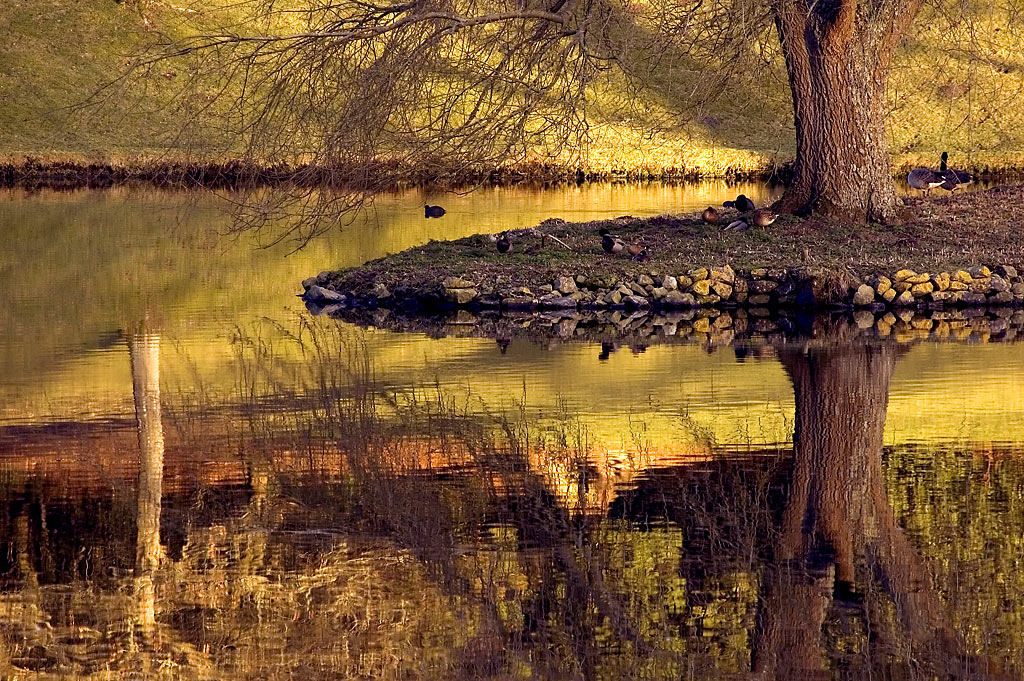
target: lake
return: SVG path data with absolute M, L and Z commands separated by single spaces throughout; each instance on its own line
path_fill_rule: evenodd
M 360 220 L 292 254 L 294 244 L 226 236 L 231 220 L 214 197 L 139 189 L 62 193 L 0 192 L 0 475 L 0 678 L 337 679 L 1019 678 L 1024 661 L 1024 351 L 1011 332 L 972 334 L 970 318 L 947 321 L 966 333 L 901 342 L 829 332 L 810 338 L 770 338 L 755 347 L 672 342 L 611 346 L 580 340 L 553 342 L 399 333 L 311 315 L 296 296 L 301 280 L 324 269 L 351 266 L 428 241 L 537 224 L 550 216 L 578 220 L 699 210 L 742 192 L 762 204 L 778 194 L 771 186 L 708 184 L 596 184 L 544 189 L 515 187 L 444 196 L 412 192 L 382 197 Z M 445 205 L 445 218 L 424 220 L 423 203 Z

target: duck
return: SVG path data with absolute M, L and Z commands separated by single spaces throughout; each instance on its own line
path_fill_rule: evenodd
M 948 157 L 948 153 L 943 151 L 941 155 L 940 169 L 938 174 L 942 176 L 943 182 L 938 186 L 951 192 L 955 191 L 959 187 L 968 185 L 973 182 L 973 176 L 965 171 L 953 169 L 947 167 Z
M 496 247 L 499 253 L 508 253 L 512 248 L 512 244 L 507 231 L 501 233 L 495 241 Z
M 627 249 L 631 256 L 631 259 L 636 262 L 647 262 L 649 259 L 649 251 L 646 245 L 636 242 L 630 244 Z
M 433 206 L 425 204 L 424 209 L 425 214 L 425 218 L 439 218 L 445 215 L 446 211 L 444 208 L 438 205 Z
M 642 238 L 638 238 L 629 243 L 626 249 L 630 256 L 635 258 L 647 250 L 646 246 Z
M 771 209 L 764 208 L 754 210 L 752 217 L 753 223 L 760 227 L 765 227 L 770 225 L 778 219 L 779 215 Z
M 734 208 L 741 213 L 755 210 L 756 206 L 753 201 L 743 194 L 739 194 L 734 201 L 727 201 L 723 202 L 723 206 L 727 208 Z
M 719 214 L 717 210 L 713 207 L 708 206 L 702 213 L 702 218 L 705 223 L 713 225 L 718 223 L 719 219 Z
M 907 178 L 908 185 L 912 188 L 924 191 L 930 194 L 931 189 L 941 186 L 945 179 L 937 172 L 929 168 L 923 167 L 918 167 L 913 169 L 908 173 Z
M 535 255 L 543 250 L 546 244 L 547 237 L 548 235 L 541 233 L 539 243 L 536 243 L 529 247 L 525 252 L 528 255 Z
M 741 232 L 746 231 L 751 227 L 748 223 L 742 220 L 736 220 L 731 222 L 726 226 L 722 228 L 722 231 L 736 231 Z
M 619 237 L 611 234 L 608 229 L 603 227 L 598 231 L 602 238 L 602 247 L 605 252 L 611 254 L 619 254 L 625 249 L 626 245 L 624 241 Z

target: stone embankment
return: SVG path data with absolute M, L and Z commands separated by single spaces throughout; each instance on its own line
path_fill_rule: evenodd
M 368 310 L 385 308 L 409 314 L 461 309 L 472 311 L 510 311 L 595 310 L 764 309 L 770 310 L 855 308 L 878 312 L 889 310 L 936 310 L 992 306 L 1024 306 L 1024 281 L 1015 266 L 1007 264 L 929 273 L 903 269 L 887 275 L 873 275 L 862 281 L 812 266 L 735 270 L 730 265 L 689 268 L 667 273 L 652 271 L 632 276 L 555 274 L 542 281 L 514 282 L 512 275 L 497 277 L 492 281 L 475 281 L 467 276 L 447 276 L 438 281 L 409 286 L 393 285 L 364 280 L 350 290 L 334 282 L 334 273 L 325 273 L 303 281 L 304 300 L 311 305 L 329 305 Z

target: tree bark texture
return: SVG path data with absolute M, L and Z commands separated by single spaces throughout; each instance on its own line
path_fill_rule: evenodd
M 803 215 L 814 213 L 843 220 L 893 223 L 901 216 L 892 179 L 885 127 L 887 78 L 893 52 L 919 9 L 920 0 L 773 0 L 773 11 L 792 91 L 797 148 L 794 180 L 777 206 L 781 211 Z

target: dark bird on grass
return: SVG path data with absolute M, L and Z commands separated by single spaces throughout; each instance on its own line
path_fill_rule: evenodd
M 951 192 L 955 191 L 957 188 L 971 184 L 973 181 L 973 176 L 965 171 L 949 168 L 947 167 L 948 155 L 944 150 L 941 155 L 941 159 L 939 173 L 943 179 L 941 187 Z
M 626 245 L 624 241 L 619 237 L 611 234 L 607 228 L 602 228 L 598 231 L 602 238 L 602 247 L 605 252 L 611 254 L 619 254 L 625 249 Z
M 939 173 L 929 168 L 923 167 L 918 167 L 913 169 L 908 173 L 907 179 L 908 184 L 911 188 L 924 191 L 930 194 L 931 189 L 941 186 L 945 180 Z
M 742 220 L 736 220 L 731 222 L 726 226 L 722 228 L 722 231 L 733 231 L 742 232 L 746 231 L 751 227 L 748 223 Z
M 705 223 L 713 225 L 718 223 L 719 219 L 719 212 L 714 208 L 710 206 L 704 210 L 702 214 L 702 218 Z
M 433 206 L 425 204 L 425 218 L 439 218 L 445 215 L 446 212 L 444 208 L 440 206 Z
M 512 248 L 512 243 L 508 235 L 508 232 L 502 232 L 495 241 L 496 247 L 499 253 L 508 253 Z
M 729 208 L 734 208 L 741 213 L 755 210 L 756 207 L 753 201 L 741 193 L 734 201 L 727 201 L 723 203 L 723 206 Z
M 765 227 L 770 225 L 778 219 L 778 214 L 767 208 L 754 210 L 752 217 L 754 224 L 761 227 Z
M 528 248 L 525 252 L 528 255 L 535 255 L 541 251 L 545 247 L 547 238 L 547 234 L 541 234 L 540 238 L 540 242 L 535 244 Z

